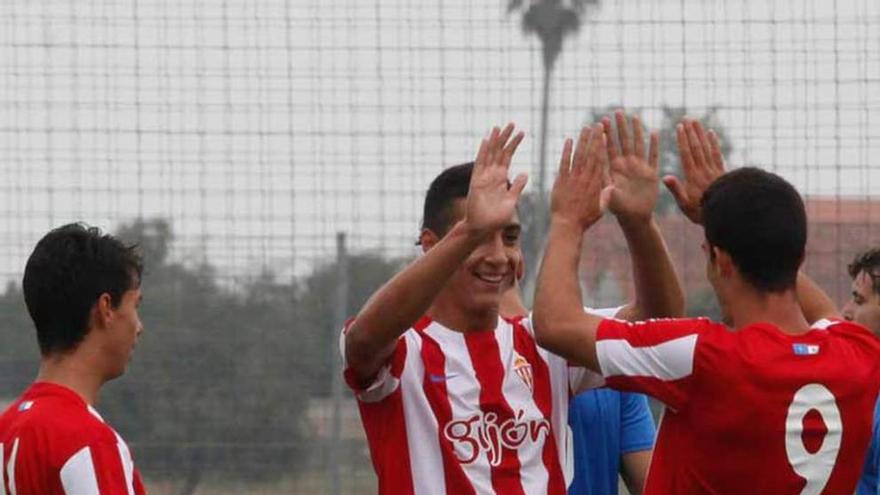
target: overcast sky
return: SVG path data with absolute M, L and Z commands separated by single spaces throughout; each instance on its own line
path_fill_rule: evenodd
M 542 69 L 538 39 L 521 33 L 519 13 L 506 14 L 504 0 L 468 1 L 259 0 L 182 2 L 172 0 L 68 2 L 6 0 L 0 11 L 0 278 L 18 278 L 33 243 L 52 226 L 79 219 L 110 229 L 137 216 L 170 218 L 178 234 L 176 257 L 193 262 L 203 254 L 233 278 L 271 264 L 278 274 L 305 273 L 318 261 L 333 255 L 335 231 L 346 231 L 354 249 L 380 249 L 391 255 L 411 254 L 425 188 L 438 170 L 471 158 L 482 134 L 492 124 L 514 120 L 528 133 L 514 168 L 534 173 L 537 162 Z M 755 0 L 749 1 L 607 0 L 566 43 L 553 78 L 548 161 L 555 161 L 564 136 L 575 134 L 592 109 L 618 103 L 643 110 L 648 125 L 659 125 L 661 106 L 687 106 L 696 114 L 716 105 L 734 148 L 732 164 L 755 164 L 781 172 L 806 194 L 865 198 L 880 185 L 880 168 L 870 163 L 880 150 L 880 3 L 873 0 Z

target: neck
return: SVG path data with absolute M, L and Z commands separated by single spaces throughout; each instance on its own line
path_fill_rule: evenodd
M 46 382 L 64 386 L 72 390 L 88 404 L 93 405 L 97 403 L 99 391 L 105 381 L 101 375 L 95 371 L 94 367 L 88 366 L 84 359 L 75 352 L 71 354 L 43 357 L 37 378 L 37 382 Z
M 474 331 L 493 329 L 497 326 L 499 312 L 497 307 L 482 311 L 470 311 L 457 302 L 454 298 L 446 295 L 445 290 L 437 296 L 427 313 L 430 318 L 448 328 L 463 333 Z
M 794 291 L 787 291 L 779 293 L 765 293 L 756 291 L 751 288 L 739 287 L 735 289 L 739 296 L 728 303 L 728 312 L 733 328 L 738 329 L 757 323 L 769 323 L 775 325 L 784 333 L 792 335 L 799 335 L 809 331 L 810 326 L 805 317 Z

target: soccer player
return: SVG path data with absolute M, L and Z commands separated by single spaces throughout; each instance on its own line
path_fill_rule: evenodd
M 880 336 L 880 249 L 872 249 L 856 256 L 848 268 L 849 273 L 852 278 L 851 297 L 843 309 L 842 313 L 845 318 L 865 326 L 876 335 Z M 858 495 L 880 495 L 880 485 L 878 485 L 878 472 L 880 472 L 880 399 L 875 408 L 872 441 L 865 460 L 864 470 L 858 486 Z
M 96 229 L 71 223 L 51 231 L 39 241 L 27 262 L 23 279 L 23 289 L 26 305 L 35 326 L 41 355 L 38 378 L 0 417 L 0 495 L 145 495 L 145 490 L 126 443 L 101 417 L 94 408 L 101 388 L 107 382 L 123 374 L 143 327 L 138 316 L 142 262 L 137 250 Z
M 590 385 L 595 376 L 587 376 L 583 369 L 570 369 L 566 361 L 536 346 L 528 322 L 499 319 L 499 307 L 504 280 L 517 266 L 520 227 L 516 213 L 516 201 L 526 182 L 522 175 L 509 184 L 507 174 L 514 151 L 522 138 L 510 125 L 502 131 L 496 128 L 481 146 L 474 164 L 453 167 L 438 175 L 426 195 L 421 243 L 424 254 L 377 291 L 348 326 L 342 338 L 346 381 L 355 391 L 381 493 L 454 494 L 564 494 L 570 473 L 571 440 L 566 426 L 569 394 Z M 645 298 L 643 293 L 623 312 L 635 315 L 673 313 L 668 308 L 681 302 L 681 291 L 658 230 L 642 224 L 641 245 L 634 249 L 654 262 L 640 264 L 641 274 L 663 297 Z M 633 158 L 643 167 L 646 160 Z
M 809 325 L 794 292 L 806 242 L 806 210 L 796 190 L 781 177 L 755 168 L 742 168 L 719 177 L 704 190 L 690 181 L 672 188 L 687 214 L 704 226 L 707 273 L 729 327 L 703 319 L 659 320 L 632 323 L 600 318 L 580 310 L 580 287 L 574 274 L 579 261 L 583 234 L 601 215 L 600 201 L 636 201 L 641 191 L 613 186 L 603 194 L 599 153 L 590 153 L 588 159 L 572 161 L 567 148 L 553 192 L 549 241 L 537 287 L 534 320 L 537 341 L 551 351 L 603 374 L 611 387 L 650 394 L 666 405 L 645 490 L 649 494 L 682 494 L 703 493 L 842 494 L 854 491 L 871 431 L 871 415 L 880 385 L 880 341 L 855 323 L 822 321 Z M 717 138 L 705 134 L 700 126 L 688 121 L 677 128 L 685 172 L 710 166 L 720 155 Z
M 572 399 L 569 408 L 569 425 L 572 430 L 574 454 L 574 478 L 568 490 L 568 495 L 617 495 L 619 486 L 618 475 L 623 479 L 630 495 L 638 495 L 642 493 L 646 479 L 656 432 L 646 397 L 641 394 L 622 392 L 607 388 L 598 388 L 582 392 Z M 500 311 L 504 317 L 526 317 L 529 313 L 522 301 L 516 281 L 511 277 L 510 288 L 503 293 Z M 599 310 L 598 313 L 614 317 L 618 308 L 607 310 Z

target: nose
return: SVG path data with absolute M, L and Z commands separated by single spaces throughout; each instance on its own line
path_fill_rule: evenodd
M 853 309 L 852 304 L 851 302 L 847 302 L 843 307 L 841 312 L 844 319 L 848 321 L 852 321 L 853 319 Z
M 495 266 L 502 266 L 507 264 L 509 260 L 501 234 L 494 236 L 490 244 L 486 247 L 486 251 L 484 254 L 484 261 Z

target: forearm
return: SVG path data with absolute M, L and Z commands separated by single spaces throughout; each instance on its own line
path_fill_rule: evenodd
M 635 288 L 635 301 L 626 309 L 622 319 L 636 321 L 650 318 L 681 317 L 685 315 L 685 296 L 665 242 L 655 221 L 652 219 L 633 221 L 618 220 L 626 239 L 631 258 Z
M 621 470 L 621 475 L 631 495 L 641 495 L 643 492 L 652 455 L 652 449 L 642 451 L 634 452 L 622 455 Z
M 797 297 L 803 313 L 808 322 L 813 323 L 824 318 L 840 318 L 840 314 L 835 304 L 830 298 L 804 271 L 799 271 L 796 286 Z
M 574 363 L 598 370 L 598 364 L 595 347 L 596 330 L 601 318 L 583 312 L 581 291 L 578 276 L 578 268 L 583 234 L 580 228 L 574 225 L 560 221 L 552 221 L 550 228 L 547 246 L 536 286 L 534 316 L 534 325 L 537 342 L 546 349 L 565 358 Z
M 359 379 L 366 380 L 375 375 L 392 353 L 399 337 L 411 327 L 413 323 L 423 316 L 453 273 L 476 247 L 480 237 L 466 228 L 462 222 L 454 226 L 444 238 L 417 260 L 405 268 L 376 292 L 367 302 L 353 321 L 345 337 L 346 362 Z

